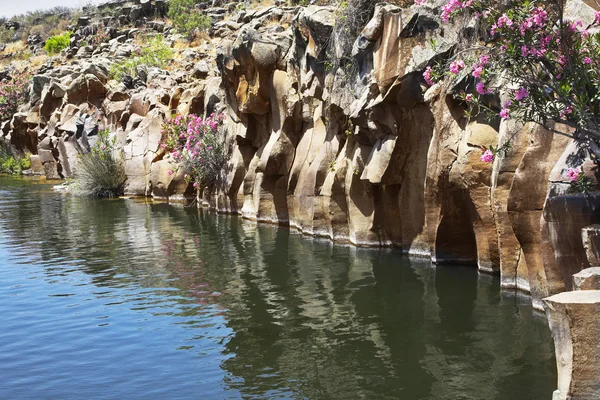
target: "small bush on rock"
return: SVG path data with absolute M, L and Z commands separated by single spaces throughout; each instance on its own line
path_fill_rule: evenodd
M 66 32 L 60 35 L 53 36 L 47 39 L 44 49 L 48 52 L 49 55 L 54 55 L 59 53 L 70 45 L 71 32 Z
M 172 21 L 174 26 L 178 32 L 191 38 L 195 35 L 196 30 L 204 31 L 210 28 L 211 24 L 211 19 L 200 11 L 196 6 L 197 0 L 171 0 L 169 7 L 168 16 Z
M 123 189 L 126 179 L 124 165 L 121 154 L 115 154 L 115 145 L 116 137 L 110 138 L 109 131 L 105 130 L 99 132 L 97 141 L 89 154 L 81 155 L 78 160 L 77 170 L 72 189 L 75 194 L 93 197 L 114 197 L 122 194 Z
M 121 80 L 125 75 L 136 76 L 138 67 L 155 67 L 162 68 L 174 57 L 174 52 L 166 42 L 162 36 L 156 35 L 147 40 L 142 43 L 142 47 L 141 54 L 118 62 L 112 65 L 110 72 L 111 78 Z
M 29 74 L 22 72 L 14 75 L 10 81 L 0 83 L 0 121 L 3 121 L 11 119 L 13 115 L 17 112 L 19 107 L 25 103 L 28 99 L 28 95 L 29 83 L 31 78 Z
M 170 152 L 175 162 L 181 163 L 187 172 L 187 179 L 194 182 L 194 187 L 204 187 L 214 182 L 226 163 L 227 148 L 222 137 L 219 133 L 219 128 L 224 117 L 223 115 L 213 115 L 206 118 L 190 115 L 186 117 L 180 116 L 170 119 L 163 125 L 163 136 L 160 145 Z
M 352 76 L 358 72 L 358 65 L 355 58 L 351 56 L 353 45 L 360 33 L 372 16 L 376 2 L 369 0 L 342 0 L 338 4 L 335 16 L 336 20 L 327 51 L 326 69 L 334 72 L 341 67 L 347 77 Z

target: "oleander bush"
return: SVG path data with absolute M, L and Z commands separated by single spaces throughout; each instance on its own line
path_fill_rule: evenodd
M 11 119 L 13 115 L 17 112 L 19 107 L 28 101 L 28 96 L 29 86 L 31 78 L 29 74 L 25 72 L 21 72 L 13 75 L 12 79 L 5 82 L 0 82 L 0 121 L 3 121 Z
M 163 125 L 163 135 L 159 146 L 170 152 L 174 161 L 181 164 L 187 173 L 186 177 L 190 182 L 194 182 L 194 187 L 204 187 L 214 182 L 221 172 L 226 164 L 227 149 L 223 139 L 224 135 L 220 134 L 220 128 L 224 115 L 212 115 L 206 118 L 196 116 L 191 114 L 186 117 L 180 115 L 170 119 Z
M 555 133 L 568 136 L 576 140 L 581 150 L 598 163 L 600 154 L 600 12 L 595 12 L 595 20 L 590 24 L 566 18 L 563 0 L 536 1 L 528 0 L 515 0 L 504 2 L 493 0 L 448 0 L 439 9 L 442 21 L 449 23 L 458 18 L 473 19 L 477 37 L 469 43 L 461 43 L 447 60 L 429 65 L 425 70 L 424 79 L 430 86 L 439 82 L 461 86 L 465 89 L 455 97 L 466 107 L 467 117 L 484 116 L 492 120 L 514 120 L 520 123 L 538 123 Z M 496 155 L 505 153 L 510 145 L 510 140 L 500 147 L 483 149 L 482 161 L 492 162 Z M 417 4 L 437 8 L 432 0 L 416 0 Z M 570 128 L 557 130 L 557 123 Z M 503 99 L 498 107 L 497 99 Z

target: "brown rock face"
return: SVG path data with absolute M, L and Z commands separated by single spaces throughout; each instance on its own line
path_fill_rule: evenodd
M 553 400 L 585 400 L 600 399 L 600 346 L 598 346 L 598 338 L 600 334 L 600 320 L 598 316 L 600 312 L 600 290 L 584 290 L 582 291 L 566 292 L 544 299 L 544 304 L 554 340 L 558 371 L 558 390 L 554 393 Z

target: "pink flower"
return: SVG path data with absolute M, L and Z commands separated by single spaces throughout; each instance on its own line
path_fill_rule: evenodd
M 168 170 L 167 172 L 169 176 L 173 175 L 173 171 L 172 170 Z
M 500 28 L 504 26 L 509 27 L 513 25 L 513 21 L 505 14 L 503 14 L 498 20 L 497 24 L 498 28 Z
M 505 120 L 509 120 L 510 118 L 510 113 L 509 111 L 506 107 L 502 109 L 499 114 L 502 119 Z
M 429 66 L 428 66 L 423 74 L 423 76 L 428 85 L 431 86 L 435 83 L 431 78 L 432 68 Z
M 474 77 L 479 78 L 480 78 L 483 73 L 483 68 L 481 65 L 475 64 L 472 74 Z
M 465 64 L 463 60 L 456 60 L 451 63 L 449 68 L 450 72 L 454 74 L 458 74 L 465 66 Z
M 600 24 L 600 12 L 598 11 L 596 11 L 595 13 L 594 11 L 595 23 Z
M 479 94 L 484 95 L 488 92 L 487 91 L 483 82 L 478 82 L 476 86 L 476 90 Z
M 567 173 L 566 171 L 565 177 L 573 182 L 577 181 L 582 171 L 580 167 L 576 168 L 568 168 Z
M 467 94 L 465 97 L 465 101 L 469 102 L 470 101 L 471 101 L 473 96 L 471 95 L 473 94 Z
M 586 57 L 583 59 L 583 63 L 586 64 L 591 64 L 592 61 L 590 57 Z
M 485 151 L 480 158 L 480 161 L 488 163 L 492 163 L 494 160 L 495 155 L 494 154 L 491 150 L 485 150 Z
M 515 94 L 515 100 L 520 101 L 528 97 L 529 95 L 527 89 L 522 87 L 523 88 L 518 89 Z
M 198 183 L 196 182 L 194 182 L 193 186 L 194 188 L 198 188 Z
M 523 57 L 527 57 L 528 53 L 528 49 L 527 46 L 523 45 L 522 47 L 521 45 L 521 56 Z

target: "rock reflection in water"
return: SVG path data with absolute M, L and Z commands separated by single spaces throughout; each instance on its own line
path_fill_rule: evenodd
M 0 278 L 13 288 L 28 282 L 36 292 L 23 291 L 33 302 L 18 312 L 44 309 L 49 318 L 38 317 L 45 327 L 44 340 L 56 341 L 54 345 L 37 343 L 35 334 L 22 344 L 54 352 L 50 364 L 58 369 L 69 365 L 73 372 L 71 387 L 57 387 L 59 380 L 49 371 L 34 378 L 36 383 L 62 398 L 75 398 L 77 383 L 89 390 L 88 398 L 101 398 L 104 385 L 112 385 L 115 397 L 139 393 L 170 394 L 170 398 L 189 398 L 203 392 L 206 398 L 416 399 L 550 399 L 556 380 L 551 340 L 544 316 L 533 312 L 529 301 L 510 293 L 500 293 L 498 279 L 479 275 L 474 268 L 454 266 L 435 268 L 426 263 L 407 259 L 395 251 L 356 249 L 311 239 L 294 232 L 175 205 L 129 200 L 102 201 L 81 199 L 49 191 L 49 187 L 2 178 L 0 254 L 5 257 Z M 0 333 L 0 375 L 14 378 L 0 384 L 2 398 L 42 393 L 18 383 L 36 361 L 36 352 L 20 359 L 21 373 L 11 365 L 17 357 L 9 355 L 20 343 L 7 344 L 4 338 L 30 335 L 16 312 L 17 306 L 8 289 L 0 289 L 1 313 L 10 317 Z M 55 295 L 70 295 L 77 304 L 93 304 L 93 318 L 85 319 L 59 301 Z M 72 323 L 77 325 L 80 348 L 71 349 L 63 339 Z M 95 373 L 76 366 L 89 361 L 90 355 L 102 378 L 86 376 Z M 124 347 L 124 325 L 135 338 Z M 115 364 L 137 361 L 134 368 L 114 368 Z

